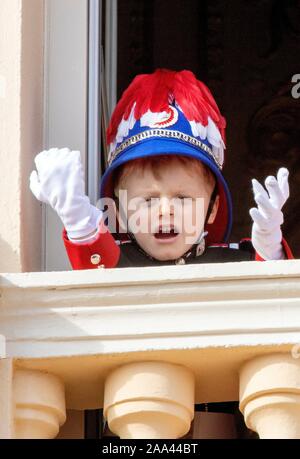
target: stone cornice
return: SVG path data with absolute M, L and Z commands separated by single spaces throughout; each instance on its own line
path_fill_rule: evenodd
M 0 279 L 1 298 L 0 331 L 7 339 L 7 351 L 9 357 L 48 357 L 68 355 L 72 342 L 72 355 L 127 352 L 155 349 L 190 348 L 194 347 L 295 343 L 300 340 L 300 262 L 294 261 L 258 263 L 249 262 L 161 268 L 157 267 L 140 269 L 136 268 L 108 270 L 13 274 L 2 275 Z

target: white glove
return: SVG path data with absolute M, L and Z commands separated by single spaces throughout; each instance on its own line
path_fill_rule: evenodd
M 90 204 L 89 198 L 85 195 L 84 178 L 83 170 L 79 151 L 71 151 L 67 148 L 61 149 L 54 148 L 49 150 L 43 151 L 36 156 L 35 163 L 37 171 L 32 171 L 30 178 L 30 189 L 37 199 L 49 205 L 55 210 L 62 221 L 66 230 L 70 240 L 75 239 L 75 242 L 82 242 L 90 239 L 91 236 L 95 236 L 98 226 L 103 214 L 100 210 Z M 78 237 L 82 241 L 76 241 Z
M 289 196 L 289 188 L 288 179 L 289 171 L 285 168 L 280 168 L 277 174 L 277 179 L 273 176 L 268 176 L 265 181 L 266 191 L 262 185 L 255 179 L 252 180 L 254 198 L 257 204 L 258 208 L 251 208 L 249 212 L 253 220 L 252 233 L 252 243 L 257 253 L 265 260 L 275 260 L 284 259 L 285 257 L 281 242 L 282 238 L 281 226 L 284 220 L 282 211 L 281 210 Z

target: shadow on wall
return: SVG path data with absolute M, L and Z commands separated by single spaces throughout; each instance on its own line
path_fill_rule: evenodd
M 19 272 L 21 271 L 21 267 L 20 256 L 19 252 L 10 245 L 0 237 L 0 272 L 3 273 L 10 273 Z

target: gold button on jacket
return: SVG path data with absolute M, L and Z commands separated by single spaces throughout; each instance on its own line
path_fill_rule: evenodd
M 93 265 L 97 265 L 99 264 L 101 260 L 101 256 L 98 254 L 94 254 L 92 255 L 90 260 Z

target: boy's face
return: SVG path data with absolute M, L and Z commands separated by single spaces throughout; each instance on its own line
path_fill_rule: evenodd
M 121 179 L 118 188 L 120 203 L 123 213 L 127 211 L 127 227 L 134 235 L 137 242 L 142 249 L 155 259 L 160 260 L 174 260 L 180 257 L 192 247 L 202 233 L 213 186 L 209 184 L 203 168 L 184 167 L 176 161 L 170 161 L 169 165 L 160 169 L 158 175 L 153 173 L 150 167 L 130 173 Z M 219 207 L 217 198 L 208 222 L 212 223 Z

